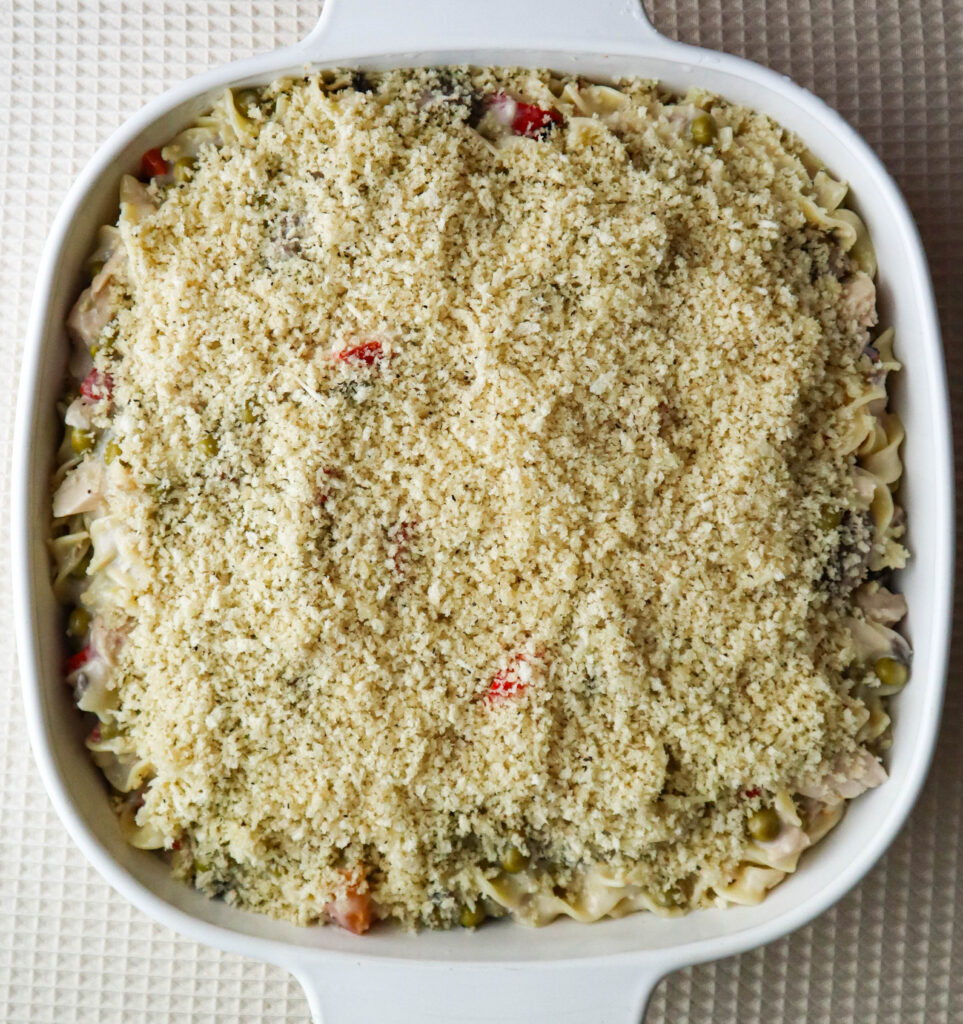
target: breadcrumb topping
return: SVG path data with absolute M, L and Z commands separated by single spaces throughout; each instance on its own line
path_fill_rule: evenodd
M 303 923 L 318 919 L 349 871 L 362 871 L 379 912 L 409 927 L 451 924 L 511 847 L 545 867 L 562 889 L 593 863 L 660 891 L 690 892 L 699 873 L 724 881 L 746 846 L 746 787 L 793 788 L 855 750 L 867 712 L 844 673 L 854 657 L 844 567 L 868 551 L 864 509 L 853 487 L 845 406 L 867 386 L 857 363 L 866 329 L 842 302 L 834 237 L 807 222 L 798 197 L 812 188 L 799 142 L 764 116 L 707 100 L 719 132 L 715 145 L 694 144 L 684 104 L 637 80 L 619 83 L 629 100 L 610 116 L 533 117 L 519 135 L 496 139 L 470 97 L 501 92 L 553 110 L 561 80 L 544 72 L 390 72 L 360 88 L 330 89 L 317 77 L 280 85 L 247 111 L 251 136 L 202 151 L 190 180 L 169 189 L 155 212 L 124 223 L 130 300 L 116 322 L 115 428 L 132 489 L 124 516 L 149 572 L 131 617 L 117 613 L 119 720 L 154 771 L 138 818 L 183 841 L 180 869 L 227 899 Z

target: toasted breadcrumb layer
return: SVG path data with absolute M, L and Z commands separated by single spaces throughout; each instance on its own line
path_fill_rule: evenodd
M 116 424 L 134 491 L 124 512 L 150 573 L 119 654 L 119 720 L 155 773 L 138 818 L 183 841 L 180 869 L 234 902 L 302 922 L 316 920 L 350 871 L 363 870 L 379 911 L 408 927 L 450 924 L 511 846 L 522 850 L 564 887 L 590 863 L 684 901 L 698 875 L 724 884 L 746 845 L 745 787 L 792 788 L 855 749 L 867 711 L 848 691 L 850 597 L 833 584 L 867 544 L 842 409 L 866 387 L 857 363 L 864 331 L 841 304 L 834 238 L 807 223 L 798 199 L 811 185 L 799 142 L 762 115 L 716 102 L 719 145 L 695 145 L 672 101 L 644 82 L 620 83 L 631 102 L 611 118 L 569 118 L 537 135 L 492 142 L 471 125 L 472 103 L 436 99 L 454 79 L 466 95 L 505 91 L 550 108 L 559 80 L 545 72 L 399 72 L 379 76 L 370 90 L 327 91 L 316 77 L 276 88 L 277 110 L 251 107 L 252 138 L 205 150 L 190 181 L 169 190 L 158 211 L 126 225 L 130 302 L 117 321 Z M 826 507 L 847 512 L 826 528 Z

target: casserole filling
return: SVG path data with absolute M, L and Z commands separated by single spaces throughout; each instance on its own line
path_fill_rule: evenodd
M 905 561 L 903 515 L 895 503 L 902 425 L 886 404 L 893 334 L 877 327 L 874 250 L 840 183 L 794 137 L 767 118 L 697 91 L 678 98 L 637 79 L 606 86 L 544 72 L 447 68 L 370 75 L 330 72 L 222 97 L 212 112 L 145 159 L 140 179 L 124 177 L 118 225 L 101 229 L 89 283 L 70 316 L 72 390 L 62 406 L 66 430 L 53 483 L 53 585 L 69 611 L 67 678 L 82 709 L 97 717 L 87 744 L 111 785 L 121 825 L 134 845 L 165 851 L 174 872 L 217 898 L 302 923 L 331 920 L 360 933 L 379 917 L 410 927 L 474 926 L 507 913 L 526 924 L 759 901 L 840 818 L 845 802 L 886 779 L 879 757 L 890 741 L 885 699 L 907 683 L 911 650 L 895 629 L 907 609 L 887 580 Z

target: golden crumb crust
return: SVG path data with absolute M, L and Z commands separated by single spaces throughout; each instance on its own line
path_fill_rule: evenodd
M 724 880 L 745 848 L 746 787 L 791 788 L 854 749 L 867 711 L 848 689 L 850 598 L 831 584 L 840 562 L 864 545 L 843 410 L 866 386 L 858 361 L 863 332 L 841 306 L 833 237 L 807 222 L 798 197 L 812 185 L 797 141 L 761 114 L 714 102 L 717 144 L 699 146 L 680 124 L 681 105 L 645 82 L 620 83 L 628 102 L 610 117 L 570 116 L 536 134 L 493 141 L 473 121 L 471 96 L 506 92 L 550 108 L 564 80 L 539 71 L 391 71 L 360 88 L 328 89 L 319 77 L 279 85 L 248 111 L 252 137 L 202 151 L 190 180 L 169 189 L 156 212 L 124 225 L 130 300 L 116 323 L 115 428 L 133 488 L 123 514 L 149 572 L 119 652 L 119 721 L 154 772 L 139 816 L 182 844 L 180 870 L 237 903 L 305 923 L 317 919 L 350 870 L 363 870 L 380 914 L 409 927 L 451 924 L 512 846 L 545 867 L 560 888 L 589 863 L 664 891 L 684 892 L 701 871 Z M 827 528 L 826 508 L 846 513 Z

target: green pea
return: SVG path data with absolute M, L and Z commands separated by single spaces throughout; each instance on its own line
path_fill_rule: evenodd
M 718 133 L 717 125 L 713 117 L 705 112 L 695 117 L 691 124 L 691 133 L 693 141 L 700 145 L 710 145 L 716 137 Z
M 70 576 L 74 578 L 82 578 L 87 575 L 87 571 L 92 559 L 93 549 L 89 545 L 84 554 L 78 562 L 70 571 Z
M 68 617 L 67 630 L 67 635 L 74 639 L 78 639 L 84 636 L 88 631 L 90 623 L 90 616 L 86 609 L 79 607 L 75 607 L 70 613 Z
M 241 421 L 246 424 L 251 424 L 256 422 L 258 418 L 257 411 L 257 407 L 253 401 L 249 400 L 243 405 L 241 413 Z
M 117 457 L 121 455 L 122 451 L 120 444 L 116 440 L 111 440 L 105 445 L 104 452 L 104 460 L 106 464 L 111 464 Z
M 874 665 L 874 672 L 882 684 L 889 687 L 904 687 L 908 679 L 908 670 L 906 665 L 896 659 L 888 657 L 884 657 L 877 660 Z
M 516 874 L 523 870 L 528 864 L 528 859 L 516 846 L 510 846 L 501 859 L 501 865 L 504 870 L 511 874 Z
M 752 837 L 760 841 L 771 841 L 777 837 L 781 829 L 780 819 L 776 811 L 770 807 L 756 812 L 749 817 L 748 828 Z
M 219 447 L 216 438 L 210 434 L 203 434 L 198 443 L 199 449 L 204 456 L 209 457 L 213 457 L 218 453 Z
M 93 448 L 95 442 L 95 438 L 93 432 L 74 427 L 70 427 L 70 446 L 74 453 L 79 455 L 83 454 Z
M 469 928 L 473 928 L 477 927 L 483 923 L 487 915 L 480 903 L 472 907 L 465 905 L 460 912 L 459 922 L 462 927 Z
M 821 512 L 819 523 L 823 531 L 828 532 L 837 528 L 841 525 L 843 517 L 843 509 L 834 509 L 827 506 Z

